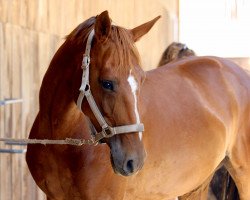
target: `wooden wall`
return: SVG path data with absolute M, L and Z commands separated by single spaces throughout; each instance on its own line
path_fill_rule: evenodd
M 38 110 L 38 93 L 42 78 L 53 55 L 68 33 L 80 23 L 91 16 L 95 16 L 104 10 L 108 10 L 113 21 L 117 24 L 130 28 L 150 20 L 158 15 L 162 15 L 162 19 L 155 26 L 150 33 L 146 36 L 137 44 L 142 57 L 142 63 L 145 69 L 150 69 L 156 66 L 163 50 L 174 38 L 174 31 L 173 26 L 177 16 L 178 4 L 178 0 L 170 0 L 166 1 L 162 0 L 128 0 L 124 1 L 120 0 L 0 0 L 0 100 L 7 98 L 23 98 L 23 103 L 16 104 L 12 105 L 0 106 L 0 137 L 26 138 L 32 125 L 34 119 Z M 44 199 L 44 195 L 37 188 L 27 168 L 25 160 L 25 154 L 0 154 L 0 200 L 29 200 Z M 0 144 L 0 148 L 12 148 L 9 146 Z M 18 149 L 25 149 L 25 147 L 12 147 Z

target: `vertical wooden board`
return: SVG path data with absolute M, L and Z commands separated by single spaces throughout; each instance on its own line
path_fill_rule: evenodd
M 127 12 L 129 11 L 125 9 L 126 2 L 128 2 L 130 5 L 131 1 L 121 1 L 122 2 L 117 1 L 113 1 L 111 5 L 109 5 L 110 7 L 110 15 L 114 22 L 121 26 L 126 27 L 128 26 L 127 22 L 128 14 Z M 105 9 L 105 8 L 101 2 L 100 0 L 100 6 L 103 6 L 100 9 L 100 10 Z
M 31 111 L 30 112 L 30 107 L 32 106 L 30 98 L 32 96 L 30 87 L 32 87 L 33 86 L 29 85 L 31 81 L 30 80 L 32 75 L 31 74 L 31 69 L 33 68 L 30 57 L 30 51 L 34 50 L 34 46 L 32 45 L 34 36 L 31 33 L 31 31 L 25 30 L 23 33 L 22 41 L 23 45 L 21 46 L 22 50 L 21 49 L 22 65 L 22 72 L 21 70 L 22 76 L 22 99 L 23 97 L 22 111 L 23 119 L 22 117 L 23 136 L 26 137 L 28 133 L 26 133 L 27 129 L 26 128 L 26 124 L 28 116 Z M 32 49 L 30 48 L 33 47 Z
M 127 28 L 131 28 L 136 25 L 134 23 L 134 18 L 136 18 L 136 12 L 134 2 L 135 1 L 131 0 L 129 1 L 123 1 L 123 10 L 127 11 L 126 12 L 126 15 L 123 16 L 125 16 L 124 19 L 125 23 L 124 21 L 124 26 Z
M 6 64 L 6 56 L 5 45 L 4 30 L 5 26 L 4 24 L 0 22 L 0 100 L 4 99 L 3 98 L 3 93 L 2 89 L 3 81 L 3 67 L 6 66 L 7 62 Z M 0 123 L 3 124 L 3 121 L 1 117 L 0 119 Z M 1 137 L 2 132 L 1 130 L 0 135 Z M 1 108 L 2 108 L 4 107 L 0 107 Z
M 83 9 L 80 14 L 82 14 L 82 17 L 81 22 L 82 22 L 90 17 L 95 16 L 99 13 L 97 13 L 93 14 L 91 10 L 92 4 L 90 1 L 84 1 L 83 4 Z
M 35 45 L 35 49 L 31 52 L 30 56 L 32 57 L 31 62 L 32 63 L 33 63 L 31 68 L 30 69 L 32 72 L 31 82 L 28 84 L 32 85 L 31 89 L 32 99 L 30 96 L 31 100 L 31 104 L 34 105 L 31 107 L 32 111 L 32 115 L 30 115 L 31 121 L 31 125 L 33 124 L 33 120 L 37 114 L 39 105 L 38 101 L 39 91 L 40 84 L 39 81 L 39 56 L 38 58 L 39 52 L 39 33 L 37 33 L 38 37 L 36 37 Z
M 9 1 L 4 0 L 0 0 L 0 21 L 3 22 L 8 22 L 9 18 L 8 14 L 9 15 L 10 8 L 9 10 L 9 8 L 11 4 L 11 2 Z
M 3 98 L 11 98 L 11 89 L 12 79 L 10 65 L 11 67 L 11 62 L 12 34 L 12 29 L 11 25 L 5 25 L 4 34 L 4 41 L 5 39 L 4 49 L 6 52 L 5 57 L 6 55 L 6 64 L 2 67 L 3 79 L 2 86 L 2 90 Z M 3 161 L 2 166 L 1 177 L 2 177 L 5 184 L 2 185 L 2 190 L 4 199 L 11 200 L 12 198 L 12 193 L 11 176 L 12 178 L 11 170 L 12 158 L 10 154 L 3 154 L 1 155 Z M 3 137 L 10 137 L 10 134 L 12 130 L 11 121 L 11 106 L 5 106 L 4 109 L 3 121 L 4 121 Z M 5 148 L 7 148 L 6 145 Z
M 4 28 L 2 23 L 0 23 L 0 58 L 0 66 L 3 66 L 1 67 L 0 68 L 0 100 L 4 99 L 3 98 L 2 89 L 3 76 L 2 69 L 5 64 L 4 61 L 5 54 L 4 47 Z M 4 180 L 2 176 L 3 166 L 4 165 L 3 162 L 4 162 L 1 155 L 0 156 L 0 199 L 2 199 L 3 188 Z M 4 107 L 2 106 L 0 106 L 0 137 L 4 137 L 3 133 L 4 129 L 4 119 L 3 121 L 4 115 Z M 0 143 L 0 148 L 3 148 L 3 143 Z
M 22 113 L 21 124 L 22 129 L 21 133 L 22 138 L 27 138 L 26 127 L 25 125 L 27 116 L 29 112 L 29 107 L 31 106 L 29 100 L 29 96 L 30 92 L 29 88 L 30 86 L 28 85 L 30 77 L 29 75 L 30 71 L 29 69 L 31 66 L 29 59 L 29 53 L 30 49 L 29 42 L 27 41 L 31 40 L 31 34 L 28 33 L 32 32 L 26 29 L 22 31 L 22 45 L 20 46 L 21 62 L 21 96 L 23 100 L 22 107 Z
M 61 28 L 60 27 L 61 23 L 61 19 L 64 12 L 64 10 L 62 10 L 62 4 L 61 0 L 54 0 L 52 1 L 48 1 L 48 27 L 49 31 L 51 34 L 60 35 Z
M 37 34 L 35 42 L 35 47 L 31 54 L 32 59 L 31 60 L 32 66 L 30 70 L 32 71 L 32 75 L 30 85 L 32 85 L 31 89 L 32 99 L 30 96 L 31 100 L 31 104 L 33 105 L 31 108 L 32 113 L 30 113 L 31 123 L 30 121 L 31 125 L 29 128 L 30 129 L 36 116 L 38 112 L 39 105 L 39 101 L 38 100 L 40 87 L 39 78 L 39 61 L 38 57 L 39 53 L 39 33 L 35 33 Z
M 20 2 L 20 20 L 19 25 L 26 28 L 28 25 L 28 10 L 29 8 L 30 10 L 29 5 L 27 0 L 23 0 L 21 1 Z
M 12 166 L 7 170 L 11 170 L 12 176 L 11 175 L 12 181 L 11 179 L 12 189 L 12 198 L 13 200 L 17 199 L 21 199 L 22 193 L 22 184 L 21 173 L 22 169 L 20 168 L 21 160 L 24 156 L 25 155 L 19 154 L 11 154 L 12 158 Z M 12 147 L 16 149 L 21 149 L 21 147 L 17 147 L 19 146 L 15 147 Z
M 44 32 L 48 32 L 48 25 L 49 27 L 48 20 L 48 0 L 43 0 L 41 1 L 42 0 L 38 1 L 37 20 L 37 30 L 40 31 Z
M 6 62 L 7 63 L 2 66 L 1 65 L 2 81 L 1 91 L 3 99 L 4 98 L 10 98 L 11 96 L 11 89 L 12 79 L 10 67 L 11 66 L 11 62 L 12 34 L 12 29 L 11 25 L 5 25 L 3 36 L 4 38 L 4 49 L 6 58 Z M 10 154 L 0 154 L 0 158 L 2 162 L 1 165 L 1 171 L 0 173 L 1 177 L 1 181 L 5 182 L 1 186 L 1 191 L 0 198 L 2 199 L 11 200 L 12 198 L 12 191 L 11 178 L 12 174 L 11 173 L 11 169 L 12 159 Z M 3 137 L 10 137 L 11 129 L 12 128 L 11 123 L 11 106 L 6 106 L 4 107 L 3 118 L 4 124 L 2 132 Z
M 87 17 L 86 15 L 88 14 L 86 13 L 85 9 L 87 9 L 87 8 L 89 4 L 89 2 L 87 1 L 76 0 L 75 3 L 75 8 L 77 8 L 79 9 L 75 9 L 76 23 L 77 24 L 78 24 L 84 21 Z
M 90 0 L 89 4 L 90 2 L 90 11 L 89 16 L 94 16 L 98 15 L 102 12 L 106 10 L 108 10 L 110 15 L 115 10 L 118 8 L 113 6 L 116 5 L 116 2 L 114 2 L 107 0 L 104 1 L 100 0 L 96 0 L 95 3 L 91 2 Z M 122 4 L 122 1 L 121 2 Z M 111 16 L 112 18 L 112 15 Z
M 21 98 L 23 99 L 23 103 L 21 104 L 22 108 L 21 119 L 21 138 L 27 138 L 27 132 L 26 134 L 25 124 L 27 113 L 28 112 L 26 108 L 27 106 L 26 107 L 27 102 L 25 98 L 25 93 L 27 89 L 27 88 L 24 87 L 25 79 L 26 77 L 25 76 L 27 68 L 26 69 L 28 63 L 27 60 L 28 56 L 27 55 L 28 48 L 27 46 L 29 35 L 28 33 L 31 32 L 26 29 L 22 31 L 22 40 L 20 48 L 21 64 L 21 73 L 20 71 L 21 77 L 21 89 L 20 94 L 21 92 Z M 27 197 L 27 195 L 31 195 L 33 193 L 32 190 L 28 191 L 27 192 L 28 184 L 27 178 L 28 176 L 26 174 L 28 171 L 26 163 L 25 158 L 23 158 L 20 163 L 21 173 L 20 171 L 21 185 L 21 189 L 22 193 L 21 196 L 21 200 L 26 200 L 32 199 Z
M 60 15 L 61 13 L 60 24 L 60 30 L 59 35 L 66 35 L 68 34 L 78 25 L 76 21 L 75 20 L 75 9 L 78 9 L 75 6 L 75 0 L 68 1 L 66 0 L 61 0 L 60 5 L 62 13 L 61 11 Z
M 10 14 L 10 23 L 14 25 L 19 25 L 20 23 L 20 17 L 21 1 L 19 0 L 13 0 L 11 1 Z
M 163 17 L 159 19 L 152 29 L 136 44 L 139 50 L 142 60 L 142 65 L 144 69 L 151 69 L 156 67 L 159 61 L 162 51 L 161 53 L 161 48 L 163 41 L 167 40 L 167 34 L 163 34 L 160 32 L 161 28 L 160 27 L 164 26 L 164 21 Z M 150 0 L 146 0 L 144 1 L 140 0 L 135 2 L 136 14 L 135 12 L 134 17 L 136 17 L 136 26 L 137 26 L 150 20 L 151 20 L 157 16 L 160 15 L 164 16 L 165 11 L 162 5 L 155 1 Z M 140 6 L 142 5 L 151 5 L 149 6 Z M 163 40 L 159 40 L 159 38 L 163 38 Z M 147 13 L 147 15 L 144 14 Z
M 28 200 L 26 199 L 25 199 L 25 195 L 23 190 L 23 186 L 27 184 L 27 182 L 23 182 L 23 173 L 26 168 L 26 165 L 24 165 L 25 161 L 25 153 L 23 154 L 18 154 L 17 157 L 18 155 L 18 160 L 19 162 L 17 167 L 21 168 L 19 170 L 18 178 L 19 177 L 20 184 L 20 188 L 18 189 L 20 189 L 19 193 L 20 191 L 20 196 L 16 198 L 20 200 Z
M 28 2 L 28 6 L 27 21 L 27 26 L 29 29 L 36 30 L 37 26 L 37 18 L 38 18 L 37 14 L 38 4 L 38 0 L 27 0 Z
M 12 97 L 15 98 L 20 98 L 21 96 L 21 59 L 22 59 L 21 54 L 21 48 L 22 42 L 21 38 L 22 34 L 22 28 L 19 26 L 13 26 L 12 31 L 12 80 L 13 80 L 11 88 Z M 20 175 L 21 171 L 20 166 L 22 155 L 18 154 L 12 154 L 12 183 L 13 191 L 15 191 L 12 196 L 12 199 L 18 199 L 20 198 L 22 194 L 21 189 L 21 180 L 22 182 Z M 21 107 L 22 109 L 21 103 L 17 103 L 19 104 L 14 104 L 10 107 L 12 107 L 12 123 L 12 127 L 11 138 L 21 138 L 21 111 L 22 113 Z M 15 149 L 21 149 L 21 147 L 19 146 L 14 146 Z
M 12 97 L 15 98 L 21 98 L 21 90 L 22 86 L 21 79 L 21 63 L 22 58 L 21 55 L 22 35 L 22 31 L 23 29 L 19 26 L 13 26 L 12 29 L 12 47 L 11 60 L 12 66 L 11 64 L 12 72 L 12 82 L 11 89 Z M 21 123 L 21 114 L 20 116 L 21 110 L 21 103 L 17 103 L 19 104 L 13 104 L 12 112 L 13 114 L 12 121 L 13 125 L 12 126 L 13 131 L 11 136 L 16 138 L 20 138 Z

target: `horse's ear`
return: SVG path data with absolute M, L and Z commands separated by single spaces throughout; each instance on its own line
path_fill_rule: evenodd
M 135 42 L 137 41 L 151 29 L 155 23 L 161 16 L 158 16 L 152 20 L 141 25 L 132 29 L 131 31 L 133 38 Z
M 105 42 L 107 39 L 110 33 L 111 29 L 111 19 L 109 18 L 108 11 L 105 11 L 96 17 L 95 28 L 95 36 L 99 42 Z

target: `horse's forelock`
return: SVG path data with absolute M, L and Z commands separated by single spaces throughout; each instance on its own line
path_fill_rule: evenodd
M 116 67 L 116 69 L 122 72 L 128 71 L 132 68 L 136 66 L 133 65 L 135 64 L 134 61 L 135 58 L 138 62 L 139 65 L 140 63 L 140 59 L 138 51 L 132 38 L 131 34 L 127 29 L 117 26 L 112 26 L 110 37 L 110 38 L 114 43 L 116 46 L 115 52 L 116 51 L 118 55 L 119 56 L 115 59 L 118 59 L 119 66 Z

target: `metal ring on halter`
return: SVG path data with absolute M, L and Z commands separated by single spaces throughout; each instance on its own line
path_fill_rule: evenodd
M 107 138 L 111 137 L 115 135 L 114 130 L 112 127 L 108 126 L 104 128 L 102 128 L 102 133 L 105 138 Z

